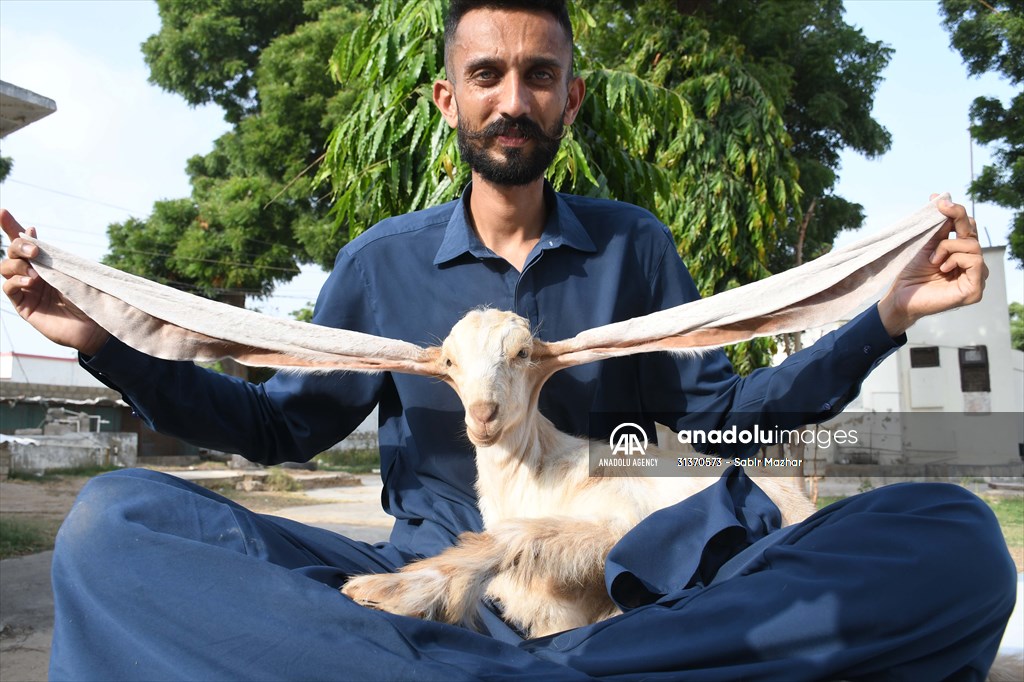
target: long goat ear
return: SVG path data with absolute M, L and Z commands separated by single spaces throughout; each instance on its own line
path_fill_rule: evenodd
M 53 246 L 24 236 L 40 248 L 32 265 L 43 279 L 60 291 L 72 304 L 126 344 L 148 354 L 170 360 L 212 361 L 231 357 L 244 365 L 311 371 L 346 370 L 369 372 L 393 371 L 434 376 L 436 350 L 396 340 L 277 318 L 195 296 L 79 257 Z
M 930 203 L 885 231 L 800 266 L 756 282 L 666 310 L 584 331 L 571 339 L 542 345 L 538 360 L 552 371 L 606 358 L 662 350 L 694 350 L 718 347 L 759 337 L 801 331 L 841 319 L 880 291 L 932 239 L 945 238 L 937 232 L 947 219 Z

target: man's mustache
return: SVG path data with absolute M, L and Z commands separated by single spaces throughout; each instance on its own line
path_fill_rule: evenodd
M 464 135 L 470 139 L 480 139 L 505 135 L 515 132 L 526 138 L 549 139 L 556 139 L 545 133 L 540 125 L 525 116 L 514 117 L 505 117 L 499 118 L 481 129 L 476 131 L 464 131 Z

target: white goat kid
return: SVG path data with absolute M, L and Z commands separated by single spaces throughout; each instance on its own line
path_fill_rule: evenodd
M 606 358 L 660 350 L 683 351 L 715 347 L 756 337 L 799 331 L 842 319 L 894 277 L 916 254 L 943 239 L 945 218 L 931 203 L 889 229 L 786 272 L 682 306 L 580 332 L 571 339 L 546 344 L 533 338 L 524 319 L 495 311 L 473 312 L 457 325 L 441 348 L 425 348 L 403 341 L 277 319 L 198 298 L 85 260 L 44 243 L 33 263 L 37 272 L 75 305 L 126 344 L 154 356 L 172 360 L 214 360 L 229 356 L 245 364 L 305 371 L 341 370 L 402 372 L 443 378 L 458 391 L 466 409 L 466 432 L 477 447 L 478 485 L 486 533 L 462 535 L 459 545 L 395 574 L 354 577 L 343 590 L 366 605 L 452 622 L 470 621 L 479 597 L 486 594 L 503 604 L 505 615 L 533 636 L 592 622 L 615 612 L 603 586 L 603 561 L 612 544 L 645 516 L 705 487 L 712 479 L 589 477 L 586 442 L 557 431 L 537 410 L 538 393 L 546 378 L 560 369 Z M 808 502 L 778 478 L 758 482 L 782 510 L 784 522 L 794 522 L 811 511 Z
M 361 604 L 391 612 L 471 626 L 482 596 L 501 605 L 504 617 L 528 637 L 537 637 L 588 624 L 618 613 L 604 587 L 604 561 L 610 549 L 626 532 L 651 513 L 680 501 L 713 483 L 718 477 L 682 477 L 591 476 L 588 441 L 562 433 L 536 409 L 540 388 L 553 371 L 550 363 L 535 361 L 535 355 L 549 360 L 548 345 L 534 339 L 526 320 L 510 312 L 484 310 L 471 312 L 455 325 L 438 353 L 438 374 L 457 391 L 465 408 L 467 434 L 476 449 L 478 499 L 486 532 L 462 534 L 458 544 L 434 557 L 410 564 L 396 573 L 353 577 L 341 591 Z M 757 482 L 780 508 L 785 525 L 804 519 L 815 509 L 803 494 L 785 480 L 765 478 Z

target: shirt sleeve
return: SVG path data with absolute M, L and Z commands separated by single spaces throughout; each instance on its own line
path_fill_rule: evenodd
M 652 388 L 645 396 L 644 410 L 673 429 L 706 429 L 753 426 L 789 428 L 824 421 L 836 415 L 859 394 L 861 384 L 869 372 L 905 341 L 907 337 L 891 338 L 882 325 L 876 305 L 871 306 L 837 330 L 825 335 L 814 344 L 792 355 L 775 367 L 759 368 L 745 377 L 737 376 L 724 353 L 717 349 L 692 358 L 664 353 L 648 354 L 641 362 L 642 384 Z M 691 277 L 671 245 L 670 250 L 652 282 L 652 305 L 654 309 L 665 309 L 696 299 L 699 295 Z
M 266 464 L 307 460 L 338 442 L 356 428 L 375 407 L 386 374 L 342 373 L 305 374 L 280 371 L 263 384 L 255 384 L 188 363 L 159 360 L 132 349 L 113 338 L 96 355 L 79 359 L 83 366 L 105 384 L 121 393 L 136 415 L 155 430 L 202 447 L 240 454 L 252 461 Z M 313 317 L 313 323 L 376 334 L 373 312 L 366 298 L 359 268 L 343 251 L 321 292 Z

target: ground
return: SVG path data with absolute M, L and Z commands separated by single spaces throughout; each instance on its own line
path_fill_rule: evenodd
M 53 622 L 53 600 L 49 580 L 52 540 L 61 522 L 71 507 L 77 493 L 88 480 L 88 476 L 57 476 L 29 481 L 0 481 L 0 682 L 28 682 L 46 679 Z M 363 485 L 292 492 L 267 491 L 249 492 L 231 490 L 219 491 L 256 512 L 278 514 L 302 522 L 327 528 L 354 538 L 374 543 L 387 538 L 392 520 L 380 508 L 380 475 L 364 475 L 354 481 Z
M 37 481 L 0 481 L 0 593 L 0 680 L 45 680 L 52 630 L 52 597 L 48 578 L 52 539 L 78 492 L 89 478 L 84 476 L 59 476 Z M 280 514 L 301 522 L 317 525 L 371 542 L 385 538 L 390 521 L 380 510 L 380 481 L 378 476 L 363 476 L 363 486 L 299 492 L 261 491 L 257 492 L 223 491 L 234 500 L 258 512 Z M 996 512 L 1019 572 L 1024 570 L 1024 493 L 1018 492 L 1008 495 L 983 495 Z

